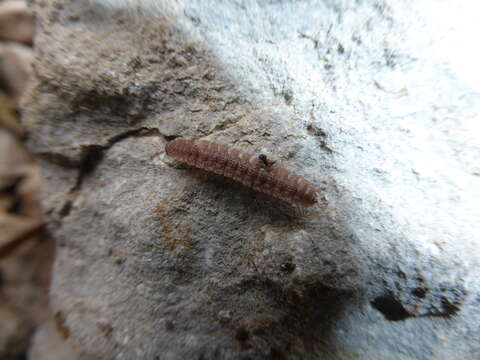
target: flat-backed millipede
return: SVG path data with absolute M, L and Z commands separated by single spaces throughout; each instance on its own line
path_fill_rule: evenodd
M 307 207 L 313 206 L 317 201 L 315 188 L 311 183 L 279 166 L 262 154 L 256 155 L 233 148 L 223 144 L 200 140 L 175 139 L 166 143 L 165 150 L 167 155 L 193 166 L 225 176 L 243 184 L 257 191 L 276 197 L 296 206 Z

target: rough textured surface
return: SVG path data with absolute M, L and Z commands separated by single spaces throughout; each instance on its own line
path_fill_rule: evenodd
M 52 0 L 37 2 L 38 29 L 35 80 L 26 103 L 26 119 L 33 132 L 31 146 L 42 160 L 45 183 L 44 201 L 58 249 L 51 295 L 56 327 L 81 358 L 120 359 L 140 358 L 157 359 L 472 359 L 480 356 L 479 273 L 478 269 L 480 174 L 477 134 L 480 103 L 477 54 L 469 52 L 478 29 L 473 2 L 450 2 L 370 1 L 354 2 L 332 1 L 216 1 L 160 2 L 141 11 L 98 6 L 95 2 Z M 318 207 L 298 218 L 281 205 L 234 184 L 213 179 L 199 179 L 188 169 L 167 158 L 163 151 L 166 141 L 177 136 L 203 138 L 274 156 L 323 189 Z M 126 6 L 128 1 L 104 1 Z M 37 337 L 37 351 L 41 351 L 41 338 Z

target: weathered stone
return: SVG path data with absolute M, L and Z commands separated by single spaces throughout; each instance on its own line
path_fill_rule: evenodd
M 469 5 L 381 1 L 354 2 L 288 1 L 278 2 L 238 1 L 143 2 L 138 9 L 123 10 L 130 1 L 103 1 L 120 6 L 112 8 L 85 1 L 39 1 L 36 7 L 39 23 L 35 79 L 26 102 L 25 117 L 32 131 L 31 147 L 42 160 L 45 179 L 45 204 L 58 249 L 52 288 L 52 306 L 62 334 L 85 358 L 238 359 L 252 358 L 319 359 L 455 359 L 476 358 L 480 347 L 479 282 L 479 147 L 476 137 L 480 96 L 470 52 L 452 46 L 461 40 L 475 42 L 473 33 L 463 29 L 478 26 Z M 165 141 L 178 136 L 210 139 L 268 155 L 319 186 L 320 203 L 312 211 L 298 215 L 283 204 L 232 183 L 215 179 L 200 179 L 191 171 L 165 156 Z

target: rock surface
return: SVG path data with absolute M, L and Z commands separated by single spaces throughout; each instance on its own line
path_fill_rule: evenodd
M 125 9 L 129 1 L 103 1 L 113 6 L 69 0 L 38 1 L 35 76 L 24 115 L 33 134 L 30 145 L 43 162 L 44 202 L 58 249 L 50 295 L 57 329 L 83 359 L 473 359 L 480 356 L 479 221 L 480 176 L 478 134 L 480 84 L 476 67 L 480 54 L 471 52 L 478 29 L 473 3 L 391 1 L 333 2 L 309 1 L 235 1 L 143 2 L 143 8 Z M 203 179 L 164 155 L 164 144 L 178 136 L 210 139 L 251 151 L 265 153 L 319 186 L 321 199 L 317 207 L 300 216 L 278 202 L 231 183 L 212 178 Z M 35 345 L 41 353 L 41 335 Z

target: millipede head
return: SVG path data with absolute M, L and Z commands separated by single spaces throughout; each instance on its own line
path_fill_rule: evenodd
M 267 156 L 264 154 L 260 154 L 258 157 L 259 161 L 266 167 L 270 167 L 274 165 L 275 163 L 275 161 L 271 160 L 269 160 Z

